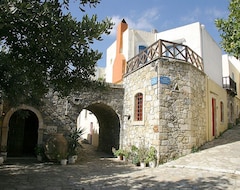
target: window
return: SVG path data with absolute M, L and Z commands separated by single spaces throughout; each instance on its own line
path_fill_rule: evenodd
M 143 94 L 141 93 L 137 93 L 134 98 L 135 100 L 134 115 L 134 120 L 137 121 L 142 121 L 143 119 Z
M 140 64 L 145 64 L 147 61 L 148 56 L 147 55 L 147 51 L 146 46 L 140 45 L 138 48 L 138 49 L 140 56 L 140 60 L 141 58 Z
M 183 55 L 187 54 L 185 52 L 185 51 L 184 47 L 180 44 L 176 44 L 167 46 L 166 47 L 165 51 L 163 55 L 164 56 L 172 58 L 180 59 L 184 59 Z
M 147 46 L 140 45 L 139 48 L 138 52 L 139 50 L 139 54 L 140 53 L 147 48 L 145 47 Z
M 220 103 L 220 121 L 223 122 L 224 120 L 224 106 L 222 100 Z

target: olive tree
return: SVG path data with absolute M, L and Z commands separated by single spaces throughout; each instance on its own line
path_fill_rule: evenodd
M 51 88 L 64 96 L 80 88 L 93 85 L 90 77 L 94 76 L 96 63 L 101 58 L 102 53 L 95 50 L 90 46 L 97 40 L 102 40 L 102 34 L 109 34 L 112 24 L 111 19 L 98 20 L 96 15 L 89 16 L 85 11 L 85 6 L 96 7 L 100 0 L 78 0 L 79 12 L 82 16 L 80 20 L 73 18 L 69 10 L 70 0 L 0 0 L 0 90 L 3 96 L 11 102 L 19 103 L 41 98 Z
M 221 45 L 225 51 L 231 55 L 235 56 L 238 60 L 240 57 L 240 0 L 231 0 L 228 7 L 229 11 L 229 15 L 227 19 L 217 19 L 215 23 L 220 33 L 221 39 L 222 37 Z

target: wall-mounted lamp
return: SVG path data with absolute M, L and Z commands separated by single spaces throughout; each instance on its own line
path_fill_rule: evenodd
M 129 115 L 124 115 L 124 117 L 126 117 L 129 121 L 131 117 L 130 115 Z

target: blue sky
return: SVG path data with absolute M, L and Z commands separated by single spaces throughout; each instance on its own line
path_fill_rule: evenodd
M 100 4 L 98 4 L 96 8 L 86 9 L 85 14 L 97 14 L 99 21 L 107 17 L 112 19 L 113 22 L 117 25 L 124 18 L 128 24 L 128 28 L 138 29 L 146 31 L 150 31 L 153 29 L 157 29 L 158 32 L 197 22 L 204 24 L 206 29 L 218 44 L 220 41 L 220 35 L 214 23 L 216 18 L 227 18 L 228 14 L 228 8 L 229 0 L 101 0 Z M 114 27 L 109 36 L 103 35 L 103 41 L 97 42 L 92 46 L 96 49 L 103 53 L 103 58 L 97 62 L 99 67 L 104 67 L 106 63 L 106 49 L 115 41 L 116 37 L 116 27 Z M 78 19 L 82 17 L 83 13 L 80 12 L 77 7 L 77 4 L 74 4 L 71 8 L 72 15 Z

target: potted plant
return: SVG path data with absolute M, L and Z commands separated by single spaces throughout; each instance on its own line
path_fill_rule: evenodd
M 118 150 L 113 151 L 114 155 L 120 159 L 118 160 L 123 160 L 123 157 L 126 156 L 126 151 L 122 149 L 118 149 Z
M 143 147 L 140 147 L 138 150 L 138 154 L 141 168 L 142 167 L 146 167 L 147 159 L 147 155 L 148 151 L 147 148 Z
M 148 151 L 146 160 L 149 164 L 149 166 L 153 168 L 156 167 L 157 155 L 156 157 L 157 153 L 156 149 L 155 149 L 152 145 Z
M 130 152 L 126 150 L 125 151 L 123 156 L 123 160 L 126 162 L 127 162 L 130 156 Z
M 134 145 L 131 147 L 130 158 L 131 159 L 133 164 L 137 166 L 140 165 L 139 155 L 138 152 L 138 148 Z
M 68 154 L 66 153 L 67 154 L 63 153 L 59 153 L 57 156 L 57 160 L 59 161 L 61 165 L 66 165 L 68 160 L 67 161 Z
M 36 153 L 37 159 L 38 161 L 42 161 L 43 156 L 44 152 L 44 149 L 42 145 L 37 145 L 34 149 L 35 151 L 35 155 Z
M 75 163 L 75 162 L 77 159 L 77 148 L 82 145 L 80 145 L 79 141 L 81 137 L 84 133 L 84 129 L 83 129 L 79 128 L 81 129 L 76 129 L 71 132 L 68 136 L 67 138 L 68 142 L 68 152 L 69 156 L 68 159 L 69 163 Z
M 2 145 L 1 148 L 1 155 L 3 158 L 5 162 L 7 159 L 7 146 L 6 145 Z

